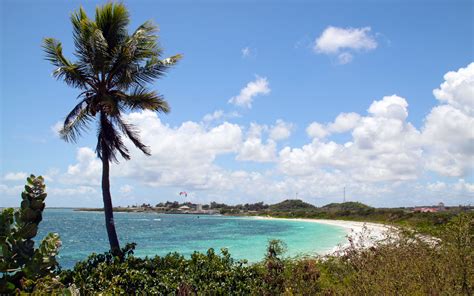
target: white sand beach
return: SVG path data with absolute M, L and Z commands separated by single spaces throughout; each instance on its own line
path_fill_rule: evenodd
M 294 218 L 277 218 L 265 216 L 257 216 L 256 219 L 280 220 L 309 222 L 337 226 L 345 229 L 347 236 L 353 238 L 354 245 L 359 248 L 369 247 L 376 242 L 385 238 L 388 231 L 396 228 L 392 226 L 378 223 L 364 222 L 340 220 L 316 219 Z M 324 253 L 318 253 L 321 255 L 333 254 L 349 246 L 349 238 L 345 242 Z

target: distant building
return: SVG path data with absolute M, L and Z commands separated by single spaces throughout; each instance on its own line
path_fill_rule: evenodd
M 178 210 L 184 212 L 191 210 L 192 209 L 188 206 L 184 205 L 180 207 L 179 206 Z
M 196 206 L 196 210 L 200 212 L 203 211 L 202 204 L 197 204 Z
M 414 212 L 431 213 L 433 213 L 438 212 L 438 208 L 428 207 L 416 207 L 415 209 L 414 207 Z
M 434 213 L 444 211 L 446 210 L 445 206 L 443 202 L 440 202 L 437 206 L 429 207 L 416 207 L 412 210 L 415 212 L 430 213 Z

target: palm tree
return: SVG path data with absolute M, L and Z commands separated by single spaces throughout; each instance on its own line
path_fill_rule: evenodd
M 115 228 L 109 178 L 109 162 L 118 162 L 118 155 L 129 161 L 130 153 L 123 141 L 123 137 L 127 137 L 139 149 L 146 155 L 150 155 L 150 149 L 141 142 L 136 128 L 121 117 L 124 112 L 136 110 L 150 110 L 167 113 L 170 109 L 163 97 L 146 88 L 147 84 L 163 76 L 166 70 L 175 64 L 182 56 L 176 55 L 166 59 L 161 59 L 162 50 L 158 44 L 156 35 L 157 27 L 148 21 L 143 24 L 132 34 L 128 34 L 129 12 L 123 4 L 109 3 L 96 8 L 95 20 L 89 19 L 82 7 L 71 15 L 76 62 L 72 62 L 63 56 L 61 43 L 53 38 L 44 38 L 43 47 L 47 59 L 56 67 L 52 75 L 71 86 L 82 90 L 78 97 L 79 102 L 66 117 L 59 136 L 66 141 L 73 142 L 86 130 L 93 121 L 97 121 L 97 141 L 96 152 L 102 163 L 102 192 L 105 216 L 105 222 L 111 250 L 115 254 L 120 255 L 120 247 Z

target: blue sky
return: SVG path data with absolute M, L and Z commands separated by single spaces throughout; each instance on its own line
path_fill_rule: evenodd
M 180 199 L 176 192 L 188 190 L 190 200 L 197 202 L 216 200 L 231 203 L 260 201 L 275 202 L 295 195 L 317 205 L 341 200 L 343 186 L 348 187 L 348 198 L 379 206 L 394 206 L 444 202 L 448 204 L 474 203 L 473 157 L 474 152 L 473 117 L 474 85 L 473 30 L 474 8 L 471 1 L 147 1 L 126 1 L 132 20 L 130 31 L 150 18 L 160 26 L 160 41 L 165 50 L 165 57 L 181 52 L 185 57 L 167 76 L 151 86 L 167 98 L 173 111 L 168 115 L 130 114 L 129 120 L 144 129 L 143 138 L 154 153 L 150 159 L 136 153 L 131 161 L 113 167 L 112 185 L 115 203 L 119 205 Z M 44 60 L 41 44 L 43 37 L 53 37 L 62 41 L 66 54 L 72 58 L 73 47 L 69 14 L 82 5 L 91 17 L 99 1 L 10 1 L 1 1 L 1 79 L 0 206 L 17 205 L 24 175 L 31 172 L 46 175 L 50 193 L 48 206 L 100 206 L 99 168 L 91 150 L 95 147 L 94 128 L 76 144 L 63 143 L 55 134 L 54 127 L 74 105 L 78 91 L 52 78 L 53 67 Z

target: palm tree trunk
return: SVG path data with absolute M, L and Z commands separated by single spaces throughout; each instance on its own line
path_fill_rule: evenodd
M 107 155 L 102 155 L 102 166 L 103 164 L 102 173 L 102 191 L 104 207 L 105 219 L 105 223 L 109 241 L 112 254 L 116 255 L 120 255 L 120 248 L 118 239 L 115 227 L 113 212 L 112 200 L 110 191 L 109 170 L 109 160 Z

